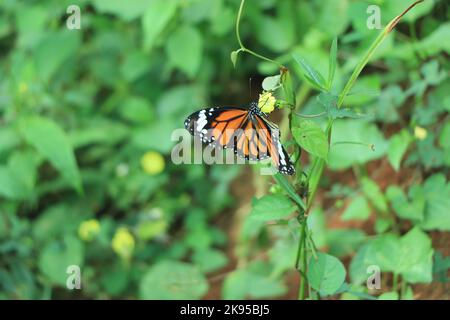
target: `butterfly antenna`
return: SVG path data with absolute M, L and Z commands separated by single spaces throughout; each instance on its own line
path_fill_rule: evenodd
M 252 79 L 250 76 L 249 81 L 249 89 L 250 101 L 252 98 Z

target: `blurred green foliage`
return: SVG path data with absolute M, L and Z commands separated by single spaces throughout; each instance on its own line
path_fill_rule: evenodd
M 232 263 L 225 250 L 230 241 L 223 226 L 231 223 L 230 214 L 238 204 L 229 191 L 231 183 L 239 176 L 242 166 L 173 165 L 170 160 L 172 130 L 182 127 L 185 116 L 204 106 L 239 105 L 248 102 L 248 76 L 277 74 L 277 67 L 242 53 L 236 56 L 236 69 L 230 60 L 230 53 L 238 48 L 234 28 L 239 0 L 89 0 L 81 1 L 63 0 L 25 1 L 3 0 L 0 6 L 0 254 L 0 299 L 94 298 L 124 298 L 163 299 L 204 297 L 212 283 L 206 280 L 209 275 Z M 355 254 L 350 265 L 347 295 L 362 293 L 368 264 L 379 264 L 384 271 L 400 275 L 409 284 L 431 282 L 435 273 L 444 282 L 448 259 L 433 250 L 427 230 L 450 231 L 450 185 L 445 175 L 450 165 L 449 41 L 450 31 L 448 3 L 429 0 L 410 13 L 383 45 L 346 100 L 345 107 L 369 116 L 362 119 L 337 119 L 333 134 L 333 142 L 356 141 L 375 145 L 375 152 L 360 145 L 338 144 L 326 151 L 318 145 L 303 146 L 309 153 L 326 158 L 332 171 L 360 167 L 357 188 L 324 181 L 323 186 L 331 190 L 327 197 L 334 200 L 350 199 L 343 220 L 365 220 L 376 213 L 375 232 L 382 235 L 373 240 L 362 229 L 327 229 L 325 208 L 316 207 L 307 220 L 318 248 L 328 248 L 329 254 L 320 253 L 310 269 L 311 286 L 325 296 L 338 292 L 346 274 L 337 258 Z M 340 41 L 332 92 L 339 92 L 359 58 L 380 31 L 366 28 L 368 1 L 340 1 L 248 0 L 241 26 L 242 40 L 251 48 L 292 67 L 296 86 L 307 86 L 304 75 L 292 60 L 292 52 L 302 57 L 322 74 L 327 76 L 330 44 L 336 35 Z M 265 221 L 287 218 L 294 208 L 278 189 L 254 203 L 252 211 L 245 219 L 234 251 L 240 267 L 225 276 L 220 297 L 234 299 L 276 297 L 288 292 L 283 276 L 293 268 L 298 234 L 295 219 L 266 228 Z M 417 173 L 412 186 L 392 186 L 383 191 L 366 173 L 365 164 L 385 157 L 397 172 L 407 167 Z M 405 0 L 378 0 L 384 24 L 405 9 Z M 66 290 L 67 266 L 80 265 L 82 274 L 82 291 Z M 66 29 L 67 6 L 75 4 L 81 8 L 81 30 Z M 408 220 L 416 226 L 402 236 L 392 232 L 399 220 Z M 302 113 L 320 113 L 320 100 L 311 97 L 302 108 Z M 326 283 L 327 270 L 335 265 L 341 271 Z M 309 125 L 318 136 L 323 123 L 319 120 Z M 263 251 L 267 259 L 252 259 Z M 240 185 L 251 181 L 237 180 Z

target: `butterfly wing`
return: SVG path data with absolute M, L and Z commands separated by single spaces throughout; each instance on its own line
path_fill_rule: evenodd
M 239 130 L 246 121 L 248 117 L 248 110 L 239 108 L 229 107 L 218 107 L 214 108 L 203 109 L 192 114 L 185 120 L 185 127 L 193 136 L 199 136 L 204 143 L 207 143 L 221 146 L 222 148 L 233 147 L 236 137 L 239 133 Z
M 259 133 L 258 138 L 257 145 L 267 150 L 267 154 L 272 158 L 272 161 L 277 168 L 280 173 L 288 175 L 292 175 L 295 174 L 295 170 L 294 166 L 290 160 L 289 155 L 285 149 L 282 145 L 280 139 L 280 132 L 277 126 L 266 119 L 258 115 L 254 115 L 252 119 L 256 128 Z
M 253 114 L 252 116 L 247 117 L 240 129 L 239 133 L 236 136 L 236 142 L 233 147 L 236 154 L 240 157 L 250 160 L 255 161 L 262 160 L 266 159 L 270 157 L 270 153 L 268 143 L 270 143 L 270 132 L 265 126 L 263 127 L 258 123 Z

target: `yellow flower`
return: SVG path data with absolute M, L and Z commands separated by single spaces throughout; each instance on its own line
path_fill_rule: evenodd
M 141 159 L 141 165 L 144 171 L 150 175 L 155 175 L 162 172 L 164 170 L 165 166 L 165 161 L 163 157 L 160 153 L 152 151 L 149 151 L 144 154 Z
M 414 135 L 417 139 L 422 140 L 424 140 L 427 136 L 427 131 L 426 129 L 419 126 L 416 126 L 414 130 Z
M 100 230 L 100 224 L 98 220 L 94 219 L 90 219 L 82 222 L 79 227 L 78 232 L 80 238 L 85 241 L 90 241 L 92 240 L 99 234 Z
M 271 92 L 263 92 L 263 93 L 259 95 L 258 107 L 260 108 L 262 112 L 267 113 L 271 113 L 275 108 L 276 99 L 272 94 Z
M 121 227 L 116 231 L 116 232 L 112 240 L 112 247 L 113 249 L 118 255 L 124 259 L 129 259 L 131 256 L 134 250 L 135 245 L 135 241 L 132 235 L 128 230 L 127 228 Z

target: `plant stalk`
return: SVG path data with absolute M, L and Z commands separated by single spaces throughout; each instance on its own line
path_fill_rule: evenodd
M 241 1 L 236 22 L 236 27 L 235 27 L 237 39 L 240 47 L 241 48 L 237 51 L 241 51 L 246 52 L 258 58 L 275 64 L 280 68 L 284 68 L 284 66 L 278 62 L 259 54 L 245 47 L 240 37 L 240 33 L 239 30 L 240 26 L 240 22 L 242 14 L 245 1 L 246 0 L 241 0 Z
M 307 223 L 304 217 L 300 226 L 300 232 L 301 232 L 295 265 L 300 274 L 301 280 L 299 288 L 298 299 L 303 300 L 305 299 L 305 295 L 307 283 L 306 272 L 306 264 L 307 260 L 306 251 L 306 241 Z

